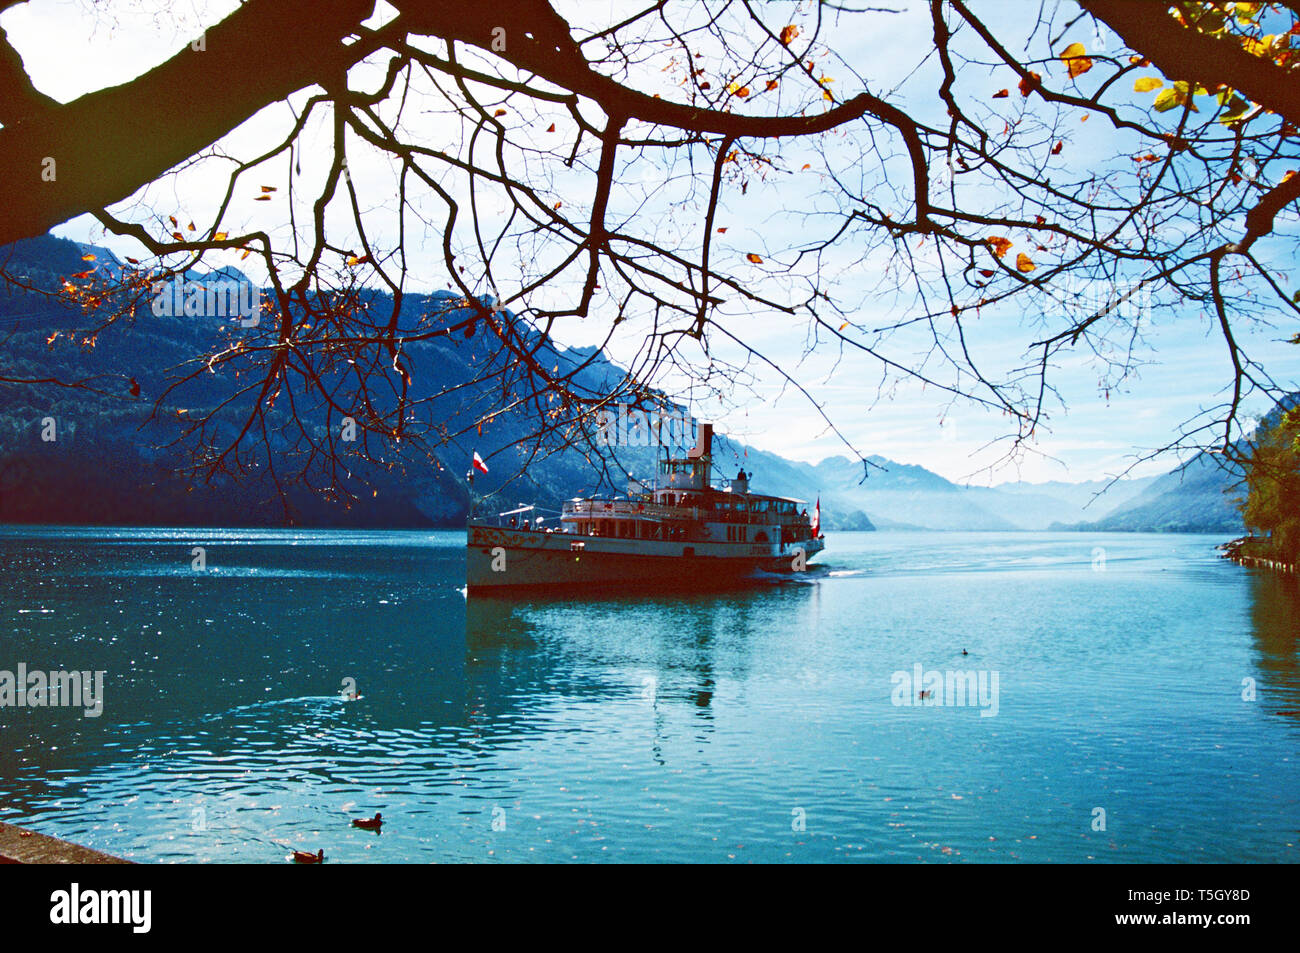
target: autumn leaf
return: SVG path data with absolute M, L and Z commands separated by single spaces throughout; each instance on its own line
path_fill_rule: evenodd
M 507 110 L 503 108 L 499 108 L 493 112 L 493 117 L 499 117 L 503 116 L 507 114 Z
M 227 239 L 229 233 L 223 232 L 216 232 L 213 237 L 215 241 L 223 241 Z
M 1063 142 L 1058 140 L 1051 151 L 1051 155 L 1058 155 L 1062 152 L 1063 148 Z
M 787 25 L 781 30 L 780 37 L 780 42 L 787 46 L 800 35 L 800 28 L 795 25 Z
M 720 234 L 725 234 L 729 227 L 719 227 L 716 231 Z
M 779 82 L 774 79 L 767 81 L 765 91 L 770 91 L 774 90 L 779 87 Z
M 277 187 L 263 185 L 260 188 L 263 193 L 269 193 L 277 191 Z
M 346 262 L 348 266 L 353 267 L 367 263 L 371 260 L 369 255 L 356 256 L 349 255 Z
M 985 239 L 986 243 L 990 245 L 995 254 L 999 259 L 1004 257 L 1014 244 L 1005 237 L 999 236 L 990 236 Z
M 178 231 L 174 231 L 172 234 L 173 238 L 178 241 L 183 241 L 184 237 L 182 233 Z
M 1150 61 L 1145 57 L 1138 55 L 1134 55 L 1129 58 L 1130 65 L 1133 65 L 1143 67 L 1150 65 Z
M 745 98 L 749 96 L 750 92 L 749 88 L 746 86 L 744 87 L 740 87 L 735 91 L 735 95 L 740 98 Z
M 1162 79 L 1155 77 L 1139 77 L 1134 84 L 1134 92 L 1148 92 L 1162 87 L 1164 83 Z
M 850 321 L 845 321 L 840 325 L 838 330 L 841 332 L 849 325 Z
M 554 204 L 553 208 L 554 210 L 558 210 L 560 209 L 562 205 L 562 201 L 558 201 Z
M 192 232 L 197 230 L 195 224 L 191 221 L 187 226 L 187 230 Z
M 173 226 L 173 228 L 179 227 L 179 223 L 174 216 L 169 216 L 169 220 Z
M 745 258 L 750 262 L 755 264 L 759 264 L 763 263 L 762 257 L 754 253 L 748 253 Z
M 810 163 L 806 163 L 801 167 L 801 171 L 812 169 Z
M 140 264 L 139 260 L 131 257 L 127 256 L 126 261 L 131 264 L 136 265 Z
M 96 256 L 92 254 L 87 254 L 82 256 L 82 261 L 96 261 Z
M 1017 257 L 1016 264 L 1017 270 L 1022 273 L 1032 272 L 1037 267 L 1033 261 L 1024 253 L 1019 253 Z
M 552 133 L 556 131 L 556 126 L 553 122 L 546 131 L 549 133 Z
M 1005 88 L 993 94 L 992 98 L 996 99 L 1009 98 L 1009 90 Z
M 240 259 L 243 260 L 250 256 L 253 250 L 249 249 L 244 249 L 242 255 L 241 253 Z
M 1297 174 L 1295 170 L 1290 170 L 1285 173 L 1280 180 L 1280 184 L 1288 182 L 1291 179 Z
M 996 272 L 992 269 L 981 269 L 979 274 L 983 277 L 987 278 L 992 277 Z
M 271 200 L 271 196 L 267 195 L 260 195 L 255 198 L 254 201 L 265 202 Z
M 1061 52 L 1060 57 L 1067 67 L 1069 75 L 1072 80 L 1092 69 L 1093 65 L 1093 60 L 1085 55 L 1085 47 L 1080 43 L 1076 42 L 1071 44 Z
M 1028 76 L 1021 79 L 1018 85 L 1019 90 L 1022 96 L 1027 98 L 1030 94 L 1041 85 L 1041 75 L 1034 71 L 1029 71 Z
M 701 83 L 699 87 L 701 91 L 706 91 L 711 89 L 711 83 L 707 81 Z
M 1035 215 L 1035 221 L 1037 225 L 1042 225 L 1046 223 L 1046 219 L 1041 215 Z

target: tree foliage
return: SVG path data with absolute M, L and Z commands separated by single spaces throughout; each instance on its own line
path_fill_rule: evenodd
M 1248 528 L 1269 538 L 1266 553 L 1250 553 L 1295 564 L 1300 560 L 1300 408 L 1293 408 L 1279 416 L 1275 423 L 1261 431 L 1252 445 L 1246 468 L 1247 494 L 1240 504 L 1243 518 Z

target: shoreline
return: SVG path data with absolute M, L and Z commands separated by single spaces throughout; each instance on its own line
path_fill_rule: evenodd
M 1263 537 L 1242 537 L 1222 544 L 1218 548 L 1223 551 L 1222 557 L 1244 567 L 1265 569 L 1276 572 L 1295 574 L 1300 571 L 1300 567 L 1293 563 L 1243 553 L 1242 550 L 1252 541 Z
M 5 822 L 0 822 L 0 864 L 130 864 L 134 862 Z

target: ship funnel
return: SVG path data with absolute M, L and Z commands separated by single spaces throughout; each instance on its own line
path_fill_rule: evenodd
M 711 457 L 711 446 L 714 426 L 710 423 L 700 423 L 699 428 L 699 433 L 697 441 L 697 446 L 688 452 L 688 458 L 693 459 L 707 458 Z

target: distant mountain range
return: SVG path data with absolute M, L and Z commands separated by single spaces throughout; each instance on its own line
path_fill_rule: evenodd
M 92 348 L 47 343 L 51 332 L 69 325 L 67 307 L 36 293 L 0 284 L 0 376 L 106 381 L 109 395 L 43 385 L 0 384 L 0 522 L 270 525 L 284 521 L 283 504 L 265 474 L 195 486 L 174 473 L 174 457 L 165 447 L 177 436 L 168 422 L 146 423 L 149 404 L 165 387 L 166 371 L 212 346 L 220 331 L 213 319 L 156 316 L 147 309 L 101 333 Z M 865 479 L 862 463 L 835 456 L 812 466 L 721 437 L 714 446 L 718 476 L 730 476 L 741 466 L 752 474 L 753 490 L 814 501 L 819 496 L 826 529 L 1025 530 L 1066 529 L 1239 532 L 1242 524 L 1225 491 L 1237 478 L 1206 456 L 1162 477 L 1106 482 L 1008 483 L 993 487 L 961 486 L 921 467 L 874 457 Z M 323 526 L 462 526 L 470 503 L 464 475 L 475 448 L 491 460 L 491 474 L 476 481 L 493 506 L 523 500 L 557 508 L 564 499 L 596 492 L 625 492 L 600 477 L 576 449 L 529 463 L 524 438 L 530 421 L 504 414 L 472 442 L 459 441 L 439 450 L 438 466 L 421 461 L 394 469 L 355 462 L 351 486 L 359 497 L 349 509 L 298 486 L 288 492 L 296 523 Z M 431 407 L 440 420 L 470 420 L 491 397 L 490 386 L 473 383 L 475 341 L 446 338 L 406 346 L 417 397 L 464 385 Z M 82 256 L 91 253 L 104 271 L 123 267 L 109 251 L 46 236 L 0 249 L 0 267 L 38 287 L 51 287 L 88 267 Z M 579 378 L 596 392 L 623 372 L 594 350 L 542 347 L 540 359 L 573 368 L 592 357 Z M 207 374 L 183 395 L 189 407 L 213 406 L 230 394 L 234 382 Z M 653 472 L 656 449 L 633 447 L 618 449 L 618 467 L 647 478 Z M 433 305 L 446 309 L 450 293 L 406 296 L 402 314 L 416 316 Z M 41 440 L 42 421 L 53 417 L 59 429 L 57 441 Z M 242 276 L 228 269 L 190 277 L 203 281 Z M 127 380 L 139 383 L 141 400 L 124 400 Z M 520 469 L 526 474 L 505 487 L 500 481 Z

